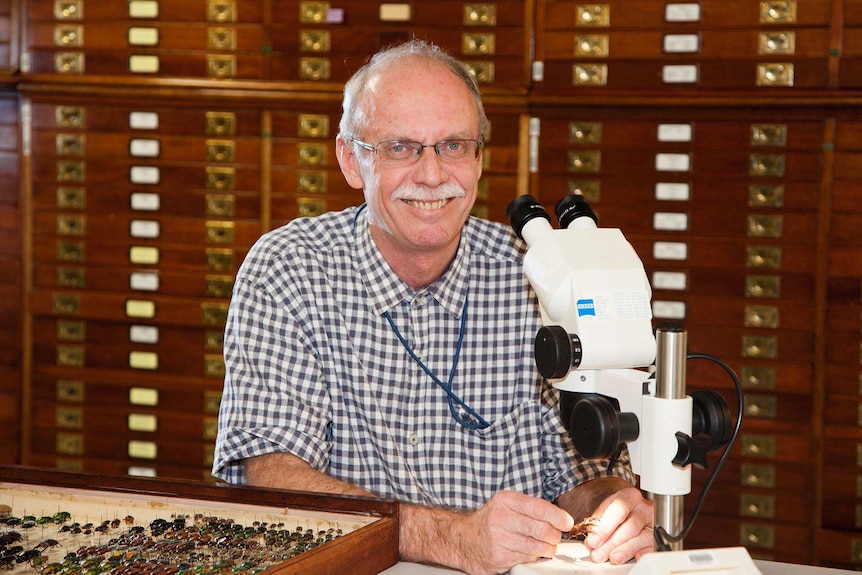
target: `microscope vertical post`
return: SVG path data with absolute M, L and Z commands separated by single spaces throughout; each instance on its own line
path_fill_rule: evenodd
M 664 399 L 682 399 L 686 397 L 686 379 L 687 333 L 680 324 L 660 325 L 656 331 L 657 354 L 656 359 L 656 397 Z M 676 534 L 681 532 L 684 524 L 684 495 L 667 495 L 653 494 L 654 510 L 654 528 L 663 527 L 667 533 Z M 670 549 L 674 551 L 683 549 L 683 541 L 669 543 Z

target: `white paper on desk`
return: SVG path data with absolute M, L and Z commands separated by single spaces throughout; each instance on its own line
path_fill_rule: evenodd
M 562 541 L 557 548 L 557 555 L 553 558 L 515 566 L 510 571 L 510 575 L 572 575 L 601 572 L 610 572 L 621 575 L 630 571 L 634 564 L 614 565 L 607 563 L 594 563 L 589 558 L 589 551 L 583 543 L 578 541 Z

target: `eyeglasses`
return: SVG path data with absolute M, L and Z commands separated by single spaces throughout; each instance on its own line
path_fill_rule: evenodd
M 375 146 L 351 137 L 350 140 L 365 149 L 376 153 L 379 161 L 385 164 L 396 164 L 405 165 L 417 162 L 425 148 L 432 148 L 440 159 L 449 162 L 465 162 L 478 157 L 479 150 L 483 145 L 483 141 L 471 139 L 458 139 L 446 140 L 430 145 L 425 145 L 415 141 L 403 140 L 394 140 L 381 142 Z

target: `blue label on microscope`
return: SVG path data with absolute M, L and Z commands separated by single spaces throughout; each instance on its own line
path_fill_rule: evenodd
M 595 308 L 595 304 L 593 299 L 581 299 L 576 302 L 578 317 L 590 316 L 596 316 Z

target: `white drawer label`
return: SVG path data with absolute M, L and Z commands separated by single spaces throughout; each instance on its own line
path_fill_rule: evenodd
M 655 242 L 653 245 L 653 258 L 659 260 L 672 260 L 681 261 L 687 259 L 687 244 L 684 242 Z
M 160 144 L 159 140 L 153 139 L 139 139 L 137 138 L 130 141 L 130 156 L 135 157 L 158 157 L 160 153 Z
M 129 115 L 129 128 L 134 129 L 153 130 L 159 128 L 159 117 L 157 113 L 149 112 L 131 112 Z
M 661 142 L 691 142 L 693 132 L 691 124 L 662 124 L 658 126 L 657 133 L 657 140 Z
M 676 213 L 660 212 L 653 215 L 653 227 L 655 230 L 670 231 L 684 231 L 688 229 L 688 215 L 683 213 Z
M 691 159 L 688 154 L 670 153 L 661 153 L 656 154 L 655 163 L 655 168 L 657 171 L 676 172 L 686 172 L 690 170 L 691 164 Z
M 665 6 L 665 22 L 695 22 L 700 20 L 701 16 L 701 11 L 699 3 L 672 3 Z
M 160 234 L 160 225 L 158 221 L 138 220 L 132 220 L 130 224 L 130 236 L 136 238 L 158 238 Z
M 657 271 L 652 274 L 652 287 L 656 289 L 682 291 L 686 289 L 687 285 L 687 275 L 683 272 L 679 272 Z
M 661 182 L 656 184 L 655 191 L 655 197 L 657 200 L 672 201 L 686 201 L 690 199 L 690 186 L 686 183 L 681 183 Z
M 133 210 L 144 211 L 156 211 L 160 209 L 160 197 L 158 194 L 148 193 L 132 193 L 130 200 L 130 205 Z
M 159 287 L 159 277 L 158 273 L 152 272 L 134 272 L 130 274 L 130 288 L 139 291 L 158 291 Z
M 665 84 L 697 83 L 698 78 L 698 69 L 696 65 L 665 65 L 662 70 L 662 79 Z
M 159 168 L 150 166 L 133 166 L 130 170 L 130 182 L 136 184 L 143 184 L 154 185 L 159 183 L 160 179 L 160 173 Z

